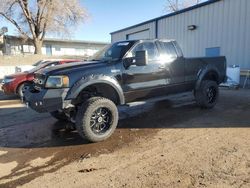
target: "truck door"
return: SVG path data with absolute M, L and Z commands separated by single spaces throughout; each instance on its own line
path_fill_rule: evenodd
M 132 65 L 125 69 L 122 75 L 123 84 L 123 89 L 125 96 L 127 102 L 137 99 L 149 98 L 153 96 L 157 96 L 162 94 L 166 85 L 166 69 L 159 64 L 159 52 L 155 42 L 141 42 L 136 45 L 127 55 L 127 57 L 135 57 L 136 51 L 140 51 L 145 50 L 148 54 L 148 65 L 144 66 L 140 66 Z
M 182 55 L 178 53 L 175 44 L 171 41 L 158 41 L 157 43 L 159 46 L 161 50 L 160 51 L 161 55 L 160 56 L 160 60 L 163 67 L 165 67 L 167 72 L 166 77 L 167 86 L 180 85 L 184 84 L 185 80 L 184 71 L 185 73 L 185 67 L 184 60 Z

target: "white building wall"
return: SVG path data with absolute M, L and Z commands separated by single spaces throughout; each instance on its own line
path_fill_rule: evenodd
M 217 47 L 221 47 L 221 55 L 227 56 L 228 65 L 236 64 L 241 66 L 242 69 L 250 68 L 250 0 L 222 0 L 217 2 L 169 17 L 158 20 L 158 38 L 176 39 L 183 50 L 184 55 L 187 57 L 205 56 L 206 48 Z M 117 33 L 112 34 L 112 41 L 122 40 L 126 39 L 126 35 L 134 31 L 140 31 L 141 28 L 145 28 L 148 24 Z M 193 31 L 188 30 L 188 25 L 196 25 L 197 29 Z M 155 35 L 155 27 L 152 27 L 153 39 Z
M 76 48 L 64 47 L 60 47 L 60 50 L 58 50 L 58 47 L 53 47 L 52 45 L 52 55 L 57 56 L 69 55 L 82 56 L 91 56 L 98 51 L 98 49 L 94 49 L 88 48 L 89 49 L 80 48 Z M 46 49 L 45 47 L 44 55 L 46 55 Z
M 42 48 L 42 54 L 45 55 L 62 56 L 66 55 L 73 56 L 91 56 L 98 51 L 105 47 L 109 43 L 103 43 L 87 42 L 86 40 L 86 44 L 84 41 L 82 42 L 67 41 L 67 42 L 56 40 L 58 41 L 49 40 L 51 41 L 44 41 Z M 4 53 L 7 55 L 20 55 L 24 53 L 25 54 L 34 54 L 35 50 L 35 49 L 34 45 L 30 42 L 25 42 L 20 39 L 16 37 L 10 37 L 5 41 L 7 41 L 4 47 L 3 47 L 6 52 Z
M 46 47 L 44 45 L 42 48 L 42 54 L 45 55 L 46 55 Z
M 71 55 L 80 56 L 91 56 L 102 48 L 103 47 L 95 47 L 94 45 L 90 45 L 86 44 L 85 45 L 65 44 L 59 44 L 47 43 L 43 46 L 42 51 L 42 52 L 44 55 L 48 55 L 46 53 L 46 44 L 50 46 L 51 46 L 52 55 L 55 56 Z
M 146 30 L 149 30 L 149 39 L 154 39 L 156 34 L 155 31 L 155 22 L 150 22 L 152 23 L 148 23 L 144 25 L 129 29 L 125 31 L 120 32 L 112 35 L 112 42 L 124 40 L 126 40 L 127 35 L 135 33 Z

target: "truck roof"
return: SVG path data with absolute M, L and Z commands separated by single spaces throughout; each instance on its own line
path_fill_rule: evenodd
M 118 42 L 150 42 L 161 41 L 168 42 L 177 41 L 173 39 L 138 39 L 136 40 L 131 40 L 117 41 Z

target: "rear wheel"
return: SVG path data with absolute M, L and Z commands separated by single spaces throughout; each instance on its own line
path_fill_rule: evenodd
M 214 81 L 208 80 L 204 80 L 206 81 L 202 81 L 202 82 L 199 89 L 195 91 L 195 95 L 196 101 L 199 106 L 203 108 L 208 108 L 206 109 L 212 108 L 216 105 L 218 100 L 219 94 L 218 84 Z
M 89 99 L 86 102 L 80 106 L 77 112 L 76 119 L 76 130 L 77 128 L 79 134 L 85 139 L 91 142 L 99 142 L 105 140 L 111 136 L 115 130 L 117 126 L 119 117 L 117 108 L 115 104 L 110 100 L 105 98 L 99 97 L 93 97 Z

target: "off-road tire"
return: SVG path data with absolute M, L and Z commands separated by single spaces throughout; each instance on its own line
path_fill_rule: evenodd
M 69 119 L 65 114 L 64 112 L 56 111 L 52 112 L 50 112 L 50 115 L 56 119 L 60 121 L 69 121 Z
M 219 94 L 218 84 L 214 81 L 209 80 L 205 80 L 203 81 L 202 81 L 200 86 L 194 93 L 196 101 L 196 102 L 201 108 L 210 109 L 214 107 L 217 103 L 218 102 Z
M 93 97 L 91 98 L 90 98 L 80 106 L 78 108 L 76 118 L 76 128 L 81 137 L 86 140 L 90 142 L 98 142 L 103 141 L 110 137 L 113 133 L 115 130 L 117 126 L 119 117 L 118 110 L 115 104 L 110 100 L 105 98 L 99 97 Z M 104 132 L 97 133 L 95 129 L 100 129 L 101 125 L 100 124 L 104 125 L 107 123 L 104 123 L 104 118 L 106 118 L 105 122 L 108 122 L 106 127 L 105 130 L 101 130 Z M 103 110 L 107 111 L 107 117 L 104 117 L 102 113 L 102 109 Z M 103 122 L 99 122 L 99 119 L 102 119 L 103 116 Z M 98 115 L 97 111 L 101 108 L 99 115 Z

